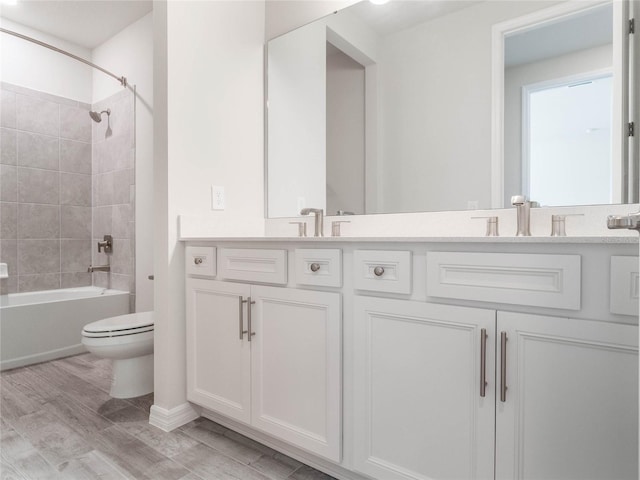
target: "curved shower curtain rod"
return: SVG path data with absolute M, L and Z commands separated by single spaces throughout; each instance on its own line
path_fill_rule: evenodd
M 96 69 L 97 69 L 119 81 L 123 87 L 127 87 L 128 83 L 126 77 L 122 76 L 120 77 L 97 65 L 71 53 L 46 43 L 33 38 L 4 28 L 0 28 L 0 32 L 12 35 L 22 39 L 39 45 L 65 55 Z

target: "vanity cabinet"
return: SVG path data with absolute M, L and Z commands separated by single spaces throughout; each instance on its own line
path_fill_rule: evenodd
M 188 400 L 202 407 L 202 415 L 341 480 L 439 480 L 638 479 L 638 350 L 636 245 L 601 246 L 552 244 L 470 245 L 364 242 L 310 239 L 198 242 L 187 246 L 186 312 Z
M 356 297 L 354 313 L 354 466 L 357 471 L 379 479 L 542 479 L 630 479 L 637 478 L 638 424 L 638 330 L 636 326 L 497 311 L 489 310 L 388 299 Z M 484 378 L 486 385 L 484 396 L 480 389 Z
M 496 480 L 556 478 L 561 479 L 638 479 L 638 330 L 636 326 L 517 313 L 497 312 L 498 348 L 498 387 L 496 415 Z M 501 398 L 501 364 L 505 369 L 506 390 Z M 506 335 L 506 348 L 502 350 L 500 338 Z
M 355 298 L 354 319 L 354 466 L 357 471 L 379 479 L 438 479 L 493 478 L 493 458 L 495 407 L 494 361 L 495 355 L 495 311 L 399 300 L 359 296 Z M 486 378 L 487 384 L 481 392 L 481 378 Z
M 241 336 L 240 332 L 246 330 L 243 301 L 251 295 L 251 289 L 249 285 L 191 278 L 187 276 L 186 285 L 187 386 L 187 398 L 192 402 L 240 421 L 250 424 L 251 418 L 251 352 L 250 345 L 245 334 Z
M 314 291 L 187 278 L 186 285 L 187 309 L 187 400 L 242 422 L 296 446 L 337 462 L 341 460 L 342 348 L 341 300 L 339 293 Z

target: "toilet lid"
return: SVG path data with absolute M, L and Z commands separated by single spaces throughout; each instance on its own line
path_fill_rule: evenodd
M 154 323 L 153 312 L 142 312 L 112 317 L 90 323 L 83 328 L 82 335 L 92 337 L 112 336 L 121 335 L 128 335 L 150 331 L 154 330 Z

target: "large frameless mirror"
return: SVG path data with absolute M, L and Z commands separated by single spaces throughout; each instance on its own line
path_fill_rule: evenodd
M 509 205 L 511 195 L 524 194 L 547 206 L 637 202 L 636 156 L 628 154 L 627 138 L 629 54 L 626 33 L 627 2 L 471 1 L 435 1 L 423 2 L 395 0 L 381 6 L 364 1 L 274 39 L 268 43 L 267 158 L 268 217 L 296 216 L 304 206 L 323 208 L 330 215 L 339 211 L 363 214 L 499 208 Z

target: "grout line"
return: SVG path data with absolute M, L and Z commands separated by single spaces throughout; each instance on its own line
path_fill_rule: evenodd
M 23 133 L 31 135 L 36 135 L 46 137 L 52 139 L 58 139 L 73 142 L 85 144 L 91 144 L 90 141 L 81 140 L 65 137 L 53 135 L 45 133 L 28 130 L 21 129 L 12 127 L 4 127 L 3 125 L 0 129 L 7 130 L 12 130 L 18 133 Z

